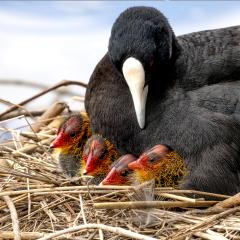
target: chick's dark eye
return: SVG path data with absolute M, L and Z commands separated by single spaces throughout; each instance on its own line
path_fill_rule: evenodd
M 130 172 L 126 170 L 122 172 L 121 171 L 121 176 L 125 177 L 129 175 Z
M 72 138 L 76 137 L 76 133 L 71 133 L 70 136 Z
M 154 163 L 158 161 L 160 159 L 157 157 L 150 157 L 149 160 L 150 163 Z

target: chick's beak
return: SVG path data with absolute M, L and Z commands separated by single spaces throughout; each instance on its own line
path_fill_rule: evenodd
M 142 63 L 138 60 L 132 57 L 128 57 L 123 64 L 122 71 L 125 79 L 127 83 L 132 96 L 133 101 L 136 115 L 138 123 L 140 128 L 143 129 L 145 125 L 145 113 L 146 103 L 148 91 L 148 86 L 146 85 L 145 87 L 145 72 Z
M 141 169 L 141 166 L 138 161 L 134 161 L 134 162 L 128 164 L 128 167 L 132 170 L 136 170 Z
M 143 161 L 145 161 L 147 157 L 148 156 L 142 155 L 139 159 L 128 164 L 128 167 L 132 170 L 138 170 L 143 169 L 145 168 L 143 164 Z
M 58 148 L 63 146 L 62 138 L 63 138 L 62 134 L 60 134 L 62 133 L 58 134 L 54 140 L 50 145 L 50 148 Z
M 83 175 L 87 175 L 93 170 L 92 168 L 93 154 L 93 149 L 91 148 L 86 161 L 85 169 L 83 171 Z
M 119 178 L 120 177 L 115 168 L 114 166 L 107 175 L 99 185 L 121 185 L 121 182 Z

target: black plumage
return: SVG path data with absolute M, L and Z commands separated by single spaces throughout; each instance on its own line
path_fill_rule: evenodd
M 113 26 L 109 43 L 109 50 L 96 67 L 91 77 L 86 94 L 85 106 L 91 120 L 91 128 L 95 133 L 99 133 L 111 140 L 117 147 L 121 153 L 131 153 L 138 156 L 146 149 L 158 144 L 166 144 L 171 146 L 185 159 L 190 174 L 183 183 L 183 187 L 219 193 L 232 194 L 240 191 L 240 57 L 240 26 L 198 32 L 176 37 L 164 16 L 156 9 L 145 7 L 135 7 L 127 10 L 120 15 Z M 124 64 L 129 57 L 133 57 L 141 62 L 145 75 L 144 87 L 148 85 L 148 91 L 146 104 L 145 123 L 143 130 L 139 127 L 132 96 L 122 70 Z

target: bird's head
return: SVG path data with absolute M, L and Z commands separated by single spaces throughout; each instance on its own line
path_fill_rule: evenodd
M 173 151 L 168 146 L 162 145 L 157 145 L 143 153 L 136 161 L 129 164 L 128 167 L 134 171 L 136 179 L 140 182 L 142 182 L 150 180 L 154 178 L 158 175 L 160 171 L 164 171 L 164 169 L 169 162 L 168 155 Z
M 175 36 L 166 18 L 156 9 L 149 7 L 132 7 L 123 12 L 116 20 L 112 28 L 108 50 L 110 58 L 112 62 L 123 76 L 128 86 L 132 96 L 138 122 L 141 129 L 145 127 L 145 108 L 149 87 L 152 86 L 163 88 L 167 85 L 165 77 L 168 67 L 171 66 L 176 59 L 179 51 L 179 47 Z
M 82 158 L 85 163 L 85 169 L 83 170 L 83 174 L 86 175 L 96 176 L 99 175 L 106 175 L 110 168 L 113 161 L 114 161 L 118 158 L 118 154 L 115 147 L 108 140 L 104 138 L 100 135 L 94 135 L 90 138 L 89 138 L 85 146 L 84 147 Z
M 77 148 L 81 147 L 78 145 L 81 145 L 86 142 L 87 138 L 91 135 L 91 133 L 88 116 L 84 113 L 82 113 L 78 115 L 73 115 L 68 118 L 60 127 L 58 130 L 57 136 L 50 146 L 52 148 L 58 148 L 64 151 L 65 149 L 66 151 L 72 148 Z
M 115 162 L 112 165 L 112 167 L 110 171 L 104 179 L 100 184 L 103 185 L 124 185 L 131 184 L 132 174 L 133 171 L 128 167 L 128 164 L 136 160 L 136 157 L 131 154 L 126 154 L 121 157 Z
M 178 153 L 174 151 L 171 147 L 164 145 L 156 145 L 156 146 L 142 154 L 137 161 L 131 163 L 127 166 L 133 170 L 135 180 L 141 183 L 153 179 L 155 179 L 158 186 L 165 187 L 173 187 L 179 184 L 179 182 L 187 173 L 187 169 L 184 161 Z

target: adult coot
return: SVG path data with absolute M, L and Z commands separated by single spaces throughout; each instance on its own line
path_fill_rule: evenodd
M 176 37 L 166 19 L 157 9 L 146 7 L 135 7 L 127 10 L 120 15 L 113 26 L 110 39 L 108 52 L 95 68 L 87 88 L 85 106 L 91 120 L 91 127 L 95 133 L 101 134 L 112 141 L 121 153 L 130 153 L 138 156 L 145 150 L 157 144 L 166 144 L 172 146 L 185 160 L 189 173 L 188 178 L 183 182 L 183 187 L 219 193 L 234 194 L 240 190 L 240 80 L 240 26 L 199 32 Z

